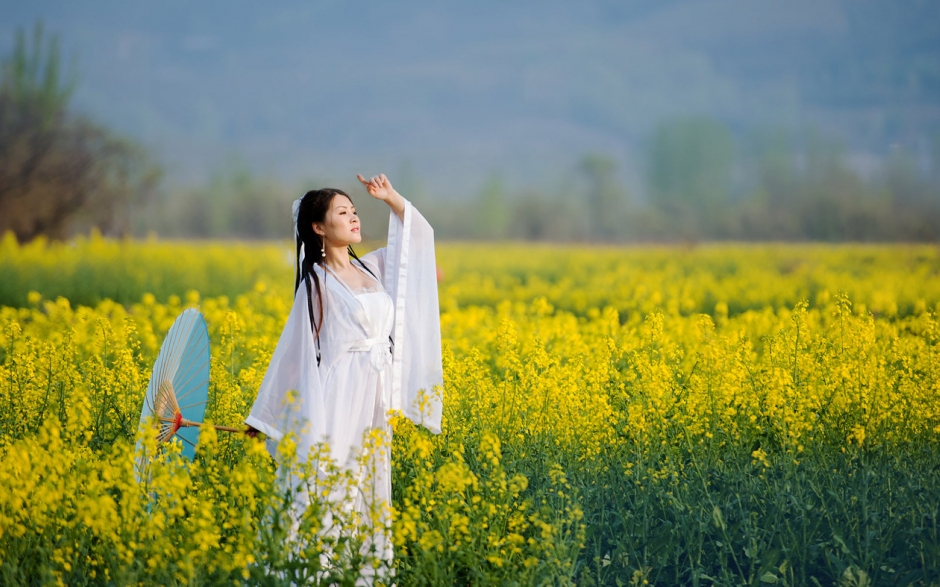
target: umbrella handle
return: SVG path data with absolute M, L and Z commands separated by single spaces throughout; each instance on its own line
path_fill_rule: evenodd
M 229 427 L 217 425 L 212 425 L 212 427 L 219 431 L 223 431 L 237 433 L 242 433 L 246 429 Z M 179 427 L 199 427 L 203 423 L 190 421 L 191 420 L 182 419 Z
M 236 428 L 232 427 L 228 427 L 217 425 L 212 425 L 216 430 L 237 433 L 241 433 L 245 431 L 244 429 Z

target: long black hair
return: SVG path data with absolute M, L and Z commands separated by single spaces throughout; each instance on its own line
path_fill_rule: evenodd
M 317 355 L 318 365 L 320 360 L 319 341 L 319 334 L 323 321 L 324 309 L 322 290 L 317 272 L 313 268 L 314 264 L 324 265 L 325 259 L 322 253 L 324 244 L 321 236 L 314 231 L 313 223 L 324 223 L 332 201 L 336 196 L 341 195 L 352 201 L 344 191 L 334 188 L 325 188 L 306 192 L 300 201 L 296 221 L 296 253 L 295 294 L 303 281 L 307 289 L 308 314 L 317 344 Z M 378 281 L 373 272 L 364 265 L 350 245 L 347 252 L 360 266 Z M 313 314 L 312 289 L 316 292 L 319 310 L 316 320 Z M 301 263 L 301 251 L 305 253 Z

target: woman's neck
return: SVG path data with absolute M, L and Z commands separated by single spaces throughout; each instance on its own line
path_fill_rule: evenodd
M 350 268 L 350 261 L 347 247 L 343 246 L 341 247 L 326 247 L 325 249 L 326 255 L 324 261 L 331 268 L 335 270 L 344 270 Z

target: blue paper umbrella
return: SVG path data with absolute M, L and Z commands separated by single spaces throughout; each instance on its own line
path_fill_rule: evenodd
M 157 443 L 166 442 L 176 436 L 183 442 L 182 454 L 192 461 L 200 427 L 205 414 L 208 391 L 210 358 L 208 333 L 204 317 L 197 309 L 191 308 L 181 313 L 171 327 L 157 357 L 145 397 L 140 420 L 141 426 L 154 425 L 157 429 Z M 237 433 L 238 429 L 219 426 L 214 428 Z

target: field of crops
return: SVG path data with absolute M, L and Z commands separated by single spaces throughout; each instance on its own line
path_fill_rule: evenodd
M 397 420 L 393 440 L 395 581 L 398 585 L 940 585 L 940 249 L 923 246 L 738 246 L 595 248 L 561 246 L 441 244 L 438 249 L 445 380 L 445 423 L 440 436 Z M 0 249 L 0 584 L 31 584 L 353 584 L 360 567 L 377 564 L 361 554 L 355 519 L 341 535 L 322 535 L 316 511 L 295 529 L 286 521 L 286 497 L 275 490 L 273 465 L 260 443 L 204 428 L 195 462 L 187 467 L 172 448 L 157 456 L 146 484 L 135 481 L 133 449 L 143 395 L 163 337 L 180 310 L 197 304 L 206 316 L 213 346 L 208 420 L 238 426 L 247 413 L 289 309 L 293 281 L 288 250 L 283 246 L 101 241 L 19 246 L 7 237 Z

